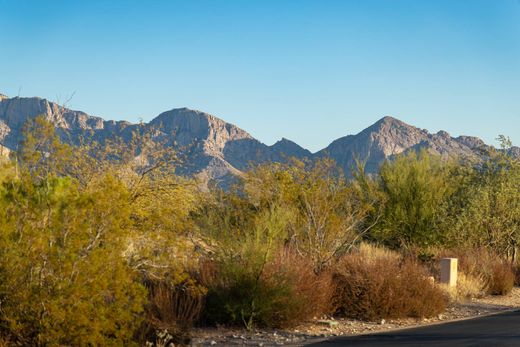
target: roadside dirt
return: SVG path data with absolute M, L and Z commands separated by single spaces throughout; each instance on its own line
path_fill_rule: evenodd
M 427 319 L 404 319 L 373 322 L 365 322 L 348 319 L 333 319 L 326 317 L 316 319 L 289 330 L 258 330 L 250 332 L 238 329 L 220 328 L 198 328 L 193 331 L 192 346 L 258 346 L 262 347 L 273 346 L 301 346 L 318 338 L 364 334 L 404 328 L 470 318 L 502 312 L 520 307 L 520 287 L 515 287 L 510 294 L 503 296 L 490 296 L 452 305 L 441 315 Z

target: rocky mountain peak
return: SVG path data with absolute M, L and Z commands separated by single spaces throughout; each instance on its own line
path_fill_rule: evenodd
M 283 137 L 275 143 L 272 147 L 282 147 L 289 146 L 293 147 L 296 146 L 301 148 L 300 146 L 293 141 L 290 140 L 284 137 Z
M 281 156 L 301 158 L 308 157 L 309 159 L 312 155 L 312 153 L 306 149 L 300 146 L 296 143 L 284 137 L 269 148 Z
M 391 116 L 385 116 L 373 124 L 373 125 L 366 129 L 366 130 L 375 131 L 385 130 L 387 129 L 405 127 L 410 127 L 409 125 L 405 123 L 398 119 Z
M 125 140 L 130 139 L 134 129 L 139 126 L 145 132 L 151 131 L 154 135 L 153 140 L 164 146 L 173 146 L 182 160 L 177 173 L 225 183 L 231 177 L 254 165 L 266 162 L 287 162 L 290 157 L 314 159 L 330 156 L 349 176 L 357 158 L 365 162 L 365 170 L 370 173 L 377 172 L 382 162 L 404 152 L 424 149 L 444 157 L 478 157 L 479 149 L 486 145 L 477 137 L 463 136 L 452 138 L 447 132 L 441 131 L 433 135 L 427 131 L 410 125 L 390 116 L 383 117 L 371 126 L 357 134 L 345 136 L 334 141 L 326 148 L 314 154 L 290 140 L 283 138 L 271 146 L 265 145 L 240 128 L 208 113 L 187 108 L 176 108 L 162 113 L 148 123 L 138 125 L 123 121 L 106 121 L 101 118 L 92 116 L 80 111 L 74 111 L 42 98 L 10 98 L 0 95 L 0 148 L 2 153 L 15 150 L 22 137 L 23 124 L 29 119 L 42 115 L 55 125 L 62 139 L 77 144 L 83 139 L 102 142 L 107 139 L 119 137 Z M 520 155 L 520 149 L 513 148 L 511 154 Z
M 450 139 L 451 137 L 449 133 L 443 130 L 439 131 L 438 131 L 436 135 L 442 138 L 446 139 Z
M 221 151 L 228 141 L 243 139 L 253 139 L 248 133 L 232 124 L 228 123 L 217 117 L 204 112 L 187 108 L 177 108 L 162 113 L 151 121 L 149 124 L 160 128 L 164 132 L 170 135 L 175 135 L 176 141 L 179 145 L 188 145 L 192 143 L 194 139 L 204 141 L 208 150 L 214 150 Z

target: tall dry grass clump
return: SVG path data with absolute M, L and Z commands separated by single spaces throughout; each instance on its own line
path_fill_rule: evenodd
M 148 293 L 148 302 L 145 308 L 146 319 L 141 332 L 141 341 L 152 341 L 156 343 L 160 340 L 164 343 L 179 343 L 184 344 L 190 341 L 191 330 L 195 321 L 198 320 L 203 308 L 206 290 L 189 278 L 188 280 L 176 284 L 163 280 L 149 280 L 145 283 Z
M 512 290 L 515 280 L 515 273 L 513 268 L 507 260 L 502 259 L 492 252 L 484 248 L 473 250 L 460 249 L 438 252 L 438 258 L 450 257 L 454 257 L 458 258 L 459 274 L 457 284 L 457 299 L 468 299 L 474 297 L 479 297 L 487 294 L 494 295 L 507 295 Z M 438 265 L 434 271 L 439 273 Z
M 515 277 L 514 273 L 510 264 L 504 261 L 496 260 L 491 266 L 491 274 L 490 278 L 488 282 L 487 289 L 488 293 L 492 295 L 506 295 L 510 293 L 514 285 Z
M 336 312 L 341 315 L 353 318 L 372 321 L 384 318 L 420 317 L 427 317 L 439 314 L 445 309 L 445 296 L 441 289 L 431 282 L 424 268 L 411 260 L 401 260 L 397 253 L 370 246 L 364 245 L 358 251 L 346 256 L 338 263 L 333 276 L 335 291 L 333 300 Z

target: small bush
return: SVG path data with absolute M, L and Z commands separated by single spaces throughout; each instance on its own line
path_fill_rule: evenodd
M 452 302 L 464 302 L 469 300 L 473 298 L 478 298 L 482 297 L 486 294 L 485 290 L 486 286 L 485 280 L 480 276 L 468 275 L 463 272 L 459 272 L 457 279 L 457 287 L 449 287 L 448 285 L 442 284 L 440 286 Z
M 316 275 L 313 271 L 313 264 L 298 256 L 288 253 L 280 253 L 272 261 L 268 262 L 260 273 L 254 273 L 240 262 L 220 264 L 207 264 L 204 285 L 209 289 L 203 315 L 207 324 L 214 324 L 243 325 L 250 329 L 255 326 L 278 328 L 293 326 L 305 320 L 324 313 L 328 311 L 332 291 L 330 275 L 326 274 Z
M 512 289 L 514 285 L 515 276 L 511 266 L 505 262 L 501 261 L 495 261 L 492 265 L 492 270 L 491 275 L 488 281 L 487 288 L 488 293 L 492 295 L 505 295 L 509 293 Z
M 408 261 L 401 262 L 394 255 L 366 257 L 362 252 L 348 255 L 338 264 L 333 277 L 335 285 L 334 303 L 337 314 L 364 320 L 378 320 L 382 318 L 423 317 L 433 316 L 442 312 L 445 308 L 445 297 L 441 289 L 431 282 L 426 275 L 424 269 L 414 262 Z
M 520 286 L 520 265 L 516 264 L 513 268 L 513 272 L 515 276 L 514 286 Z
M 480 275 L 476 274 L 471 274 L 467 275 L 463 272 L 459 272 L 457 280 L 457 291 L 459 299 L 466 299 L 477 298 L 481 297 L 485 295 L 484 289 L 486 285 L 485 279 Z
M 191 280 L 187 280 L 181 283 L 175 284 L 170 283 L 165 280 L 157 281 L 148 280 L 145 285 L 148 290 L 148 303 L 145 308 L 146 317 L 146 321 L 141 332 L 140 341 L 152 341 L 157 342 L 160 338 L 163 343 L 189 343 L 191 329 L 194 323 L 199 317 L 203 306 L 205 294 L 205 289 L 195 283 Z M 166 336 L 168 337 L 168 341 L 164 341 Z

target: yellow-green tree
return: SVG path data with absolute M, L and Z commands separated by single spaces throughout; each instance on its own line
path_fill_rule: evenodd
M 393 248 L 426 247 L 432 245 L 441 244 L 447 240 L 443 229 L 438 227 L 444 215 L 445 207 L 456 186 L 449 181 L 450 163 L 445 163 L 438 157 L 432 156 L 424 150 L 419 153 L 413 152 L 399 156 L 393 160 L 385 162 L 381 168 L 378 180 L 383 206 L 380 222 L 376 225 L 373 235 L 376 240 L 383 242 Z
M 27 124 L 25 136 L 14 164 L 2 166 L 0 174 L 0 336 L 5 335 L 12 342 L 27 345 L 126 345 L 134 343 L 135 334 L 144 319 L 157 319 L 144 314 L 148 303 L 144 282 L 156 281 L 167 284 L 169 289 L 189 280 L 188 267 L 194 260 L 190 253 L 193 247 L 189 240 L 193 229 L 189 216 L 195 205 L 197 197 L 196 188 L 190 181 L 176 177 L 171 166 L 171 151 L 157 151 L 157 144 L 148 136 L 135 135 L 130 144 L 119 142 L 86 145 L 78 149 L 62 143 L 51 124 L 39 117 Z
M 485 152 L 484 159 L 470 167 L 460 171 L 459 175 L 463 177 L 462 183 L 457 190 L 457 205 L 453 206 L 449 216 L 449 221 L 455 232 L 454 237 L 459 245 L 473 248 L 480 247 L 486 247 L 502 257 L 515 261 L 517 248 L 520 241 L 520 160 L 509 155 L 508 151 L 511 146 L 511 141 L 503 136 L 499 138 L 503 147 L 499 150 L 492 149 Z
M 262 166 L 246 174 L 244 178 L 244 189 L 253 203 L 258 206 L 272 206 L 276 204 L 284 208 L 291 215 L 287 228 L 287 244 L 301 255 L 313 261 L 317 273 L 347 252 L 364 236 L 373 225 L 367 223 L 368 212 L 373 209 L 372 202 L 362 198 L 360 188 L 357 182 L 347 182 L 333 161 L 327 158 L 314 163 L 304 163 L 295 161 L 289 165 L 273 164 Z
M 0 198 L 1 211 L 0 216 L 0 296 L 2 300 L 0 311 L 0 324 L 11 338 L 24 344 L 45 345 L 79 345 L 83 344 L 104 345 L 118 345 L 123 342 L 130 343 L 133 333 L 138 326 L 145 292 L 121 255 L 126 246 L 126 225 L 129 221 L 128 192 L 123 185 L 108 176 L 86 191 L 79 191 L 76 183 L 67 178 L 51 177 L 35 182 L 27 173 L 3 182 Z

